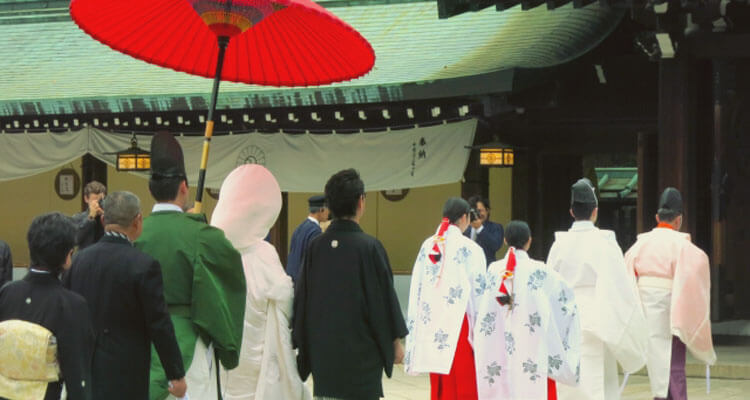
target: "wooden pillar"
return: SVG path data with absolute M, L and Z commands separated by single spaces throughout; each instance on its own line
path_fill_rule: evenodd
M 711 175 L 711 270 L 712 288 L 711 297 L 712 301 L 711 314 L 712 320 L 720 320 L 725 312 L 722 306 L 721 288 L 723 284 L 721 277 L 721 271 L 726 269 L 725 262 L 725 255 L 726 243 L 725 238 L 726 222 L 725 218 L 726 210 L 726 205 L 722 195 L 724 188 L 722 182 L 726 174 L 726 164 L 725 140 L 727 124 L 726 112 L 727 102 L 727 88 L 733 86 L 728 80 L 728 66 L 726 62 L 713 61 L 712 66 L 713 96 L 713 121 Z
M 569 229 L 574 219 L 570 215 L 570 187 L 575 181 L 583 176 L 582 156 L 577 154 L 544 154 L 539 157 L 539 164 L 536 190 L 534 194 L 537 203 L 535 212 L 537 213 L 536 233 L 532 232 L 534 238 L 533 245 L 535 249 L 533 255 L 538 258 L 545 260 L 554 241 L 554 232 Z
M 664 59 L 660 60 L 659 77 L 658 145 L 658 167 L 657 190 L 660 194 L 667 186 L 675 187 L 682 192 L 684 219 L 682 231 L 696 235 L 696 207 L 695 203 L 696 189 L 694 180 L 695 164 L 694 150 L 696 102 L 696 78 L 691 60 L 686 54 L 672 59 Z
M 655 226 L 656 222 L 654 217 L 657 211 L 659 191 L 657 180 L 658 173 L 657 152 L 657 135 L 649 132 L 639 132 L 637 140 L 638 195 L 637 204 L 637 233 L 641 233 L 649 230 Z
M 745 72 L 750 68 L 750 60 L 731 60 L 724 71 L 724 92 L 726 96 L 719 122 L 724 124 L 720 131 L 720 136 L 714 139 L 722 153 L 716 155 L 725 164 L 725 173 L 721 175 L 721 170 L 716 174 L 719 221 L 715 221 L 714 237 L 720 240 L 715 246 L 720 250 L 720 302 L 728 312 L 720 314 L 723 319 L 746 319 L 750 318 L 750 278 L 750 270 L 745 252 L 750 246 L 750 172 L 750 106 L 750 79 Z

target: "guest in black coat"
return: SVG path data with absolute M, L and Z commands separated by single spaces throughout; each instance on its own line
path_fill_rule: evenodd
M 150 256 L 133 247 L 132 242 L 141 235 L 143 220 L 138 197 L 129 192 L 114 192 L 107 197 L 103 205 L 105 233 L 100 241 L 77 254 L 70 269 L 63 278 L 64 285 L 83 296 L 88 301 L 96 338 L 93 360 L 93 390 L 95 399 L 122 400 L 149 399 L 149 375 L 151 359 L 151 343 L 153 343 L 172 386 L 169 390 L 176 397 L 183 397 L 186 390 L 185 373 L 181 355 L 164 299 L 162 276 L 160 264 Z
M 298 370 L 303 381 L 312 373 L 314 383 L 314 396 L 339 399 L 373 400 L 383 398 L 382 381 L 383 372 L 390 378 L 394 365 L 403 362 L 404 351 L 401 341 L 408 332 L 394 288 L 392 272 L 385 249 L 377 239 L 363 232 L 359 223 L 365 209 L 365 197 L 364 184 L 355 170 L 347 169 L 337 173 L 330 178 L 325 187 L 326 198 L 335 218 L 326 232 L 312 240 L 305 254 L 303 266 L 296 284 L 294 302 L 293 343 L 298 349 Z
M 95 243 L 97 243 L 104 233 L 101 217 L 102 212 L 101 203 L 106 196 L 107 191 L 106 186 L 97 181 L 90 181 L 84 188 L 83 193 L 84 201 L 87 205 L 87 209 L 70 217 L 77 229 L 76 241 L 79 251 Z
M 79 295 L 64 288 L 58 278 L 63 269 L 70 266 L 72 253 L 75 243 L 75 229 L 69 218 L 59 213 L 50 213 L 35 217 L 27 234 L 31 263 L 28 273 L 24 279 L 12 282 L 0 288 L 0 321 L 15 319 L 31 322 L 40 325 L 50 331 L 56 337 L 58 353 L 57 357 L 61 372 L 61 380 L 48 383 L 45 400 L 59 400 L 64 380 L 68 395 L 67 400 L 92 400 L 90 363 L 93 338 L 88 308 L 84 299 Z

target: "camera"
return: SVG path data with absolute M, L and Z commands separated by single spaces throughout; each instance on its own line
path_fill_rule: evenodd
M 473 222 L 479 219 L 479 214 L 475 209 L 471 208 L 469 211 L 469 216 L 470 222 Z

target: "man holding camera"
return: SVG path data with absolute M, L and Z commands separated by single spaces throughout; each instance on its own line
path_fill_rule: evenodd
M 102 209 L 100 205 L 106 195 L 107 188 L 101 183 L 97 181 L 91 181 L 85 186 L 83 191 L 84 199 L 87 205 L 87 209 L 72 216 L 72 220 L 77 230 L 76 237 L 76 243 L 79 250 L 84 248 L 99 241 L 104 234 L 104 228 L 101 222 Z
M 469 198 L 468 202 L 471 208 L 470 215 L 470 227 L 464 231 L 464 235 L 477 243 L 483 249 L 486 259 L 486 265 L 490 264 L 496 260 L 496 254 L 503 244 L 503 225 L 489 221 L 489 215 L 490 207 L 488 199 L 480 195 L 476 195 Z

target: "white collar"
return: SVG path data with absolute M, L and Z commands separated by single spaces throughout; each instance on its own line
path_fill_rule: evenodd
M 307 219 L 313 222 L 317 225 L 320 226 L 320 224 L 318 220 L 308 215 Z
M 152 214 L 153 212 L 166 211 L 174 211 L 183 212 L 182 208 L 174 204 L 168 203 L 157 203 L 153 206 L 152 210 Z
M 518 260 L 522 260 L 529 259 L 528 253 L 525 250 L 517 248 L 514 248 L 514 253 L 517 259 Z
M 29 268 L 30 272 L 45 274 L 51 274 L 51 272 L 46 270 L 39 270 L 31 267 Z
M 130 243 L 132 244 L 132 242 L 126 234 L 120 232 L 114 231 L 107 231 L 106 230 L 105 235 L 110 236 L 118 237 L 126 240 Z
M 580 221 L 575 221 L 572 225 L 570 229 L 570 231 L 578 231 L 591 230 L 596 228 L 593 222 L 589 220 L 584 220 Z

